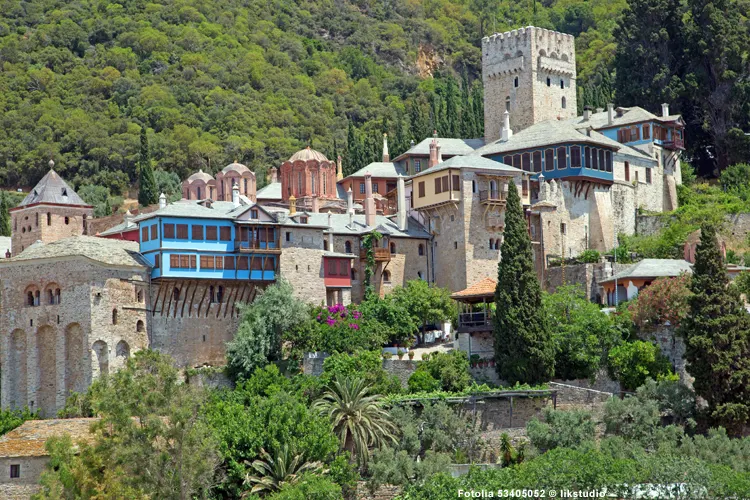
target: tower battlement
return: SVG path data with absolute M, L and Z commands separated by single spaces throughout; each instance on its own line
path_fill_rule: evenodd
M 506 110 L 510 113 L 511 129 L 518 131 L 538 122 L 555 119 L 566 119 L 576 116 L 576 95 L 575 38 L 571 35 L 537 27 L 530 26 L 493 35 L 482 38 L 482 69 L 485 94 L 485 140 L 489 142 L 501 137 L 502 116 Z

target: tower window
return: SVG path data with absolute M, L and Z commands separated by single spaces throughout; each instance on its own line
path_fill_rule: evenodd
M 548 77 L 546 81 L 547 81 L 547 86 L 550 87 L 551 85 L 551 78 Z
M 65 224 L 68 225 L 69 225 L 70 219 L 69 221 L 69 217 L 66 216 L 64 220 Z
M 113 325 L 117 325 L 118 323 L 118 313 L 117 309 L 113 309 L 112 312 L 112 323 Z
M 519 87 L 519 78 L 516 76 L 514 79 L 514 87 L 517 88 Z
M 560 88 L 563 89 L 565 88 L 564 80 L 562 78 L 560 81 Z
M 510 112 L 511 101 L 509 96 L 507 97 L 506 98 L 506 111 Z
M 564 110 L 566 107 L 566 97 L 563 96 L 561 100 L 561 106 Z

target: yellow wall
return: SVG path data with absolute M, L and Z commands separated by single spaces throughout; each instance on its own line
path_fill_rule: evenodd
M 461 187 L 461 173 L 459 169 L 449 169 L 427 174 L 412 178 L 412 190 L 413 208 L 416 210 L 426 207 L 449 201 L 459 201 L 461 198 L 460 185 Z M 444 177 L 448 175 L 448 179 L 449 190 L 438 193 L 435 190 L 435 179 Z M 424 197 L 420 197 L 420 183 L 424 183 Z M 453 176 L 459 176 L 458 186 L 453 186 Z

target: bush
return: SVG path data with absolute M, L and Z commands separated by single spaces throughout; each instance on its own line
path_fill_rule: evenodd
M 24 408 L 23 410 L 0 410 L 0 435 L 3 435 L 18 427 L 26 421 L 29 420 L 35 420 L 39 418 L 38 414 L 30 412 L 28 408 Z
M 593 442 L 595 434 L 595 426 L 590 412 L 581 410 L 564 411 L 545 408 L 543 412 L 543 422 L 535 418 L 527 423 L 527 434 L 533 446 L 542 451 L 547 451 L 558 447 L 575 448 L 586 442 Z
M 615 379 L 620 381 L 625 389 L 634 390 L 644 384 L 649 377 L 657 380 L 673 378 L 672 367 L 667 358 L 660 352 L 659 347 L 649 342 L 641 341 L 635 341 L 625 343 L 612 349 L 608 357 L 610 375 Z
M 636 298 L 628 307 L 632 315 L 633 322 L 640 328 L 654 328 L 667 322 L 675 326 L 679 326 L 681 320 L 685 318 L 689 310 L 688 299 L 691 294 L 688 288 L 690 278 L 686 273 L 673 278 L 661 278 L 654 281 L 651 285 L 640 291 Z
M 358 378 L 363 379 L 370 388 L 370 394 L 396 394 L 402 391 L 399 379 L 394 375 L 390 375 L 382 368 L 382 360 L 380 352 L 372 351 L 359 351 L 353 354 L 341 353 L 332 355 L 324 360 L 323 372 L 320 378 L 323 385 L 328 385 L 338 377 L 342 379 Z
M 577 258 L 580 262 L 585 263 L 595 263 L 599 262 L 601 258 L 601 254 L 595 250 L 589 249 L 582 252 Z
M 417 370 L 412 374 L 408 380 L 408 384 L 409 392 L 413 393 L 422 392 L 430 392 L 438 390 L 441 388 L 441 383 L 437 380 L 429 373 L 423 370 Z
M 471 382 L 471 377 L 469 373 L 469 362 L 465 353 L 458 350 L 454 350 L 446 353 L 438 352 L 433 353 L 428 360 L 421 361 L 417 367 L 417 371 L 423 371 L 427 373 L 434 379 L 440 382 L 442 389 L 446 391 L 457 392 L 463 391 Z
M 270 496 L 268 500 L 339 500 L 343 498 L 342 489 L 339 485 L 332 481 L 330 477 L 311 474 L 305 474 L 297 483 L 284 485 L 279 492 Z
M 660 426 L 660 416 L 659 407 L 656 401 L 634 397 L 625 397 L 624 399 L 612 398 L 605 404 L 603 420 L 605 424 L 606 432 L 609 435 L 622 437 L 627 440 L 635 440 L 645 444 L 650 442 Z

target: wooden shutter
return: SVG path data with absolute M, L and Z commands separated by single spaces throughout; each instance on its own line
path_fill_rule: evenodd
M 190 256 L 188 255 L 180 255 L 180 267 L 183 269 L 189 269 L 190 265 Z
M 439 194 L 442 192 L 441 189 L 441 179 L 439 178 L 435 178 L 434 183 L 435 181 L 435 188 L 434 186 L 435 192 L 435 194 Z
M 237 269 L 240 270 L 247 270 L 248 268 L 248 257 L 246 256 L 241 256 L 237 257 Z
M 217 226 L 206 226 L 206 240 L 215 241 L 217 240 Z
M 155 261 L 154 268 L 160 268 L 160 256 L 159 254 L 155 254 L 155 257 L 154 255 Z
M 345 259 L 341 259 L 343 260 L 340 260 L 340 275 L 343 276 L 348 276 L 350 271 L 349 262 L 349 261 Z
M 164 224 L 163 235 L 166 240 L 166 238 L 173 239 L 175 236 L 175 228 L 174 224 Z
M 449 180 L 449 176 L 447 175 L 442 177 L 442 190 L 443 192 L 447 192 L 450 191 Z
M 423 181 L 421 182 L 419 182 L 419 196 L 420 198 L 425 196 L 425 182 Z
M 145 226 L 141 229 L 141 242 L 145 242 L 149 241 L 149 228 Z
M 220 240 L 223 241 L 230 241 L 231 239 L 231 227 L 220 227 Z
M 224 269 L 223 261 L 223 257 L 221 256 L 216 256 L 215 259 L 215 269 L 220 270 L 220 269 Z
M 201 225 L 192 225 L 192 239 L 195 240 L 203 240 L 203 226 Z
M 190 269 L 195 269 L 197 268 L 196 261 L 196 256 L 194 255 L 190 255 Z
M 453 190 L 456 191 L 460 191 L 460 182 L 459 177 L 458 175 L 454 175 L 452 176 Z
M 186 224 L 176 224 L 177 239 L 188 239 L 188 225 Z
M 227 256 L 223 258 L 224 262 L 224 269 L 234 270 L 235 268 L 235 257 L 231 256 Z
M 158 224 L 155 224 L 151 226 L 151 239 L 154 240 L 158 239 Z

